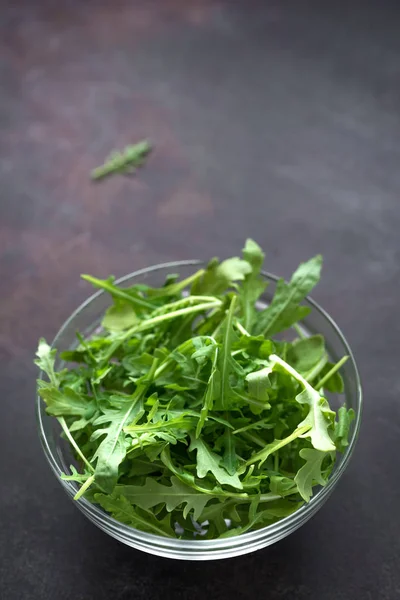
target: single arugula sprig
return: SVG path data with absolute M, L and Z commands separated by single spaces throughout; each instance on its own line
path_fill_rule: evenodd
M 146 139 L 133 145 L 126 146 L 122 152 L 118 151 L 113 151 L 107 159 L 104 164 L 92 170 L 91 175 L 91 180 L 98 180 L 115 173 L 131 173 L 135 171 L 137 167 L 142 166 L 147 156 L 151 151 L 151 145 Z
M 330 407 L 324 392 L 342 393 L 343 383 L 339 370 L 347 357 L 332 365 L 322 335 L 305 337 L 298 323 L 310 310 L 300 303 L 320 278 L 321 256 L 300 265 L 289 283 L 279 281 L 272 301 L 266 308 L 261 299 L 267 284 L 261 273 L 265 254 L 253 240 L 247 240 L 242 258 L 234 257 L 221 262 L 216 259 L 181 282 L 172 274 L 159 289 L 140 283 L 124 289 L 115 285 L 113 277 L 103 280 L 85 274 L 82 278 L 110 294 L 113 303 L 104 314 L 101 328 L 87 339 L 78 334 L 76 345 L 60 353 L 63 366 L 57 362 L 57 351 L 40 340 L 36 363 L 49 379 L 39 379 L 38 391 L 45 402 L 47 413 L 60 421 L 61 435 L 69 441 L 74 462 L 69 473 L 62 478 L 77 483 L 77 499 L 83 495 L 125 524 L 151 533 L 182 538 L 231 536 L 264 526 L 291 514 L 311 498 L 315 486 L 325 485 L 333 468 L 337 453 L 345 451 L 354 412 L 342 406 L 336 414 Z M 276 338 L 288 329 L 292 337 Z

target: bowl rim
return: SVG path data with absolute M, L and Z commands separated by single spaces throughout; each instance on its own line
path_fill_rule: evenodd
M 343 345 L 349 358 L 349 362 L 354 373 L 357 392 L 357 399 L 358 408 L 348 445 L 326 485 L 320 488 L 310 501 L 302 506 L 293 513 L 266 527 L 229 537 L 204 540 L 200 539 L 191 540 L 166 537 L 142 531 L 118 521 L 98 506 L 90 502 L 86 498 L 82 497 L 75 501 L 82 512 L 89 513 L 93 521 L 105 523 L 111 530 L 116 529 L 127 537 L 155 547 L 178 551 L 201 552 L 208 550 L 221 551 L 260 541 L 271 534 L 277 535 L 284 530 L 297 527 L 307 520 L 328 497 L 348 465 L 356 444 L 360 428 L 363 406 L 363 396 L 359 372 L 351 349 L 342 331 L 330 315 L 315 301 L 308 295 L 304 300 L 327 321 Z M 43 401 L 36 392 L 36 415 L 41 443 L 46 457 L 54 473 L 69 495 L 73 497 L 77 490 L 73 482 L 60 479 L 62 471 L 50 447 L 43 423 L 42 414 Z M 173 261 L 152 265 L 127 274 L 115 280 L 116 285 L 122 284 L 128 280 L 155 271 L 177 267 L 203 265 L 208 263 L 201 260 L 193 259 L 191 260 Z M 78 314 L 101 295 L 106 294 L 106 290 L 98 290 L 78 306 L 61 326 L 51 344 L 52 348 L 56 347 L 57 341 Z M 263 269 L 260 274 L 276 284 L 281 278 Z M 43 378 L 42 370 L 39 375 L 39 379 Z

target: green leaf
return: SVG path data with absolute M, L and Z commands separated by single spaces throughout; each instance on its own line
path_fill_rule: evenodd
M 266 445 L 262 450 L 252 455 L 249 460 L 247 460 L 245 464 L 247 466 L 259 462 L 259 467 L 266 461 L 268 457 L 276 452 L 285 446 L 289 444 L 306 433 L 310 426 L 299 426 L 294 432 L 285 438 L 281 440 L 275 440 L 271 443 Z
M 114 300 L 120 300 L 133 306 L 139 311 L 147 311 L 155 309 L 155 305 L 144 299 L 134 287 L 125 289 L 114 285 L 115 277 L 111 275 L 107 280 L 102 280 L 82 273 L 81 278 L 87 281 L 97 288 L 102 289 L 108 292 Z
M 254 280 L 255 278 L 260 272 L 262 268 L 265 256 L 265 255 L 260 246 L 252 239 L 248 238 L 245 243 L 245 246 L 242 251 L 243 255 L 243 259 L 249 263 L 251 267 L 251 271 L 246 278 L 243 285 L 244 287 L 249 280 Z
M 290 502 L 282 499 L 268 505 L 268 508 L 255 513 L 246 524 L 228 531 L 219 536 L 221 538 L 225 538 L 243 534 L 252 529 L 264 526 L 269 525 L 277 520 L 288 516 L 294 512 L 300 507 L 299 503 Z
M 49 346 L 44 338 L 41 338 L 39 341 L 38 348 L 36 354 L 38 358 L 34 361 L 37 366 L 46 373 L 50 381 L 56 388 L 59 384 L 59 379 L 54 369 L 55 360 L 56 360 L 57 351 Z
M 124 432 L 132 434 L 151 432 L 160 432 L 166 430 L 180 430 L 188 432 L 192 430 L 197 424 L 197 420 L 199 416 L 197 413 L 191 413 L 182 413 L 175 418 L 165 419 L 161 419 L 157 422 L 145 423 L 138 425 L 133 424 L 124 428 Z
M 203 404 L 200 414 L 200 418 L 196 428 L 196 437 L 198 438 L 206 421 L 209 412 L 213 409 L 214 401 L 220 395 L 221 383 L 220 373 L 217 368 L 218 354 L 218 348 L 214 347 L 214 355 L 213 364 L 206 390 L 204 395 Z
M 335 446 L 329 434 L 328 429 L 332 424 L 332 418 L 335 414 L 330 408 L 327 400 L 320 395 L 300 374 L 284 361 L 274 354 L 270 358 L 272 368 L 275 369 L 277 364 L 285 371 L 300 383 L 304 390 L 295 396 L 298 403 L 308 405 L 309 409 L 308 413 L 304 420 L 299 423 L 298 428 L 307 427 L 307 431 L 303 437 L 310 437 L 313 447 L 324 452 L 335 451 Z
M 269 377 L 273 370 L 269 367 L 264 368 L 250 373 L 246 375 L 246 380 L 248 383 L 248 387 L 250 396 L 255 399 L 266 404 L 266 408 L 271 407 L 268 403 L 269 396 L 269 392 L 271 389 L 271 383 Z
M 82 363 L 92 367 L 97 365 L 98 361 L 100 361 L 103 354 L 110 346 L 111 342 L 108 338 L 95 336 L 95 335 L 89 339 L 85 339 L 78 333 L 78 338 L 80 341 L 79 345 L 71 350 L 60 352 L 60 358 L 65 361 L 70 362 Z M 69 371 L 70 375 L 74 375 L 74 372 L 70 369 Z
M 123 434 L 120 430 L 119 424 L 111 424 L 108 429 L 100 430 L 100 433 L 107 433 L 105 437 L 98 448 L 93 458 L 97 460 L 95 472 L 95 481 L 104 491 L 111 493 L 116 485 L 118 478 L 118 469 L 126 454 L 126 449 L 125 438 Z
M 303 437 L 310 437 L 314 448 L 326 452 L 335 450 L 335 446 L 328 432 L 328 429 L 332 423 L 332 418 L 335 414 L 330 408 L 326 399 L 320 396 L 318 392 L 309 386 L 295 397 L 298 403 L 309 405 L 309 411 L 305 419 L 299 424 L 299 428 L 307 425 L 311 427 Z
M 252 269 L 248 262 L 237 257 L 234 257 L 219 263 L 218 259 L 213 259 L 208 265 L 201 279 L 196 280 L 191 290 L 191 295 L 212 294 L 218 296 L 230 288 L 234 287 L 235 282 L 244 280 L 246 275 L 250 273 Z
M 232 349 L 233 351 L 242 350 L 246 359 L 249 360 L 250 357 L 261 359 L 266 359 L 276 351 L 276 346 L 271 340 L 267 340 L 262 336 L 242 336 L 233 344 Z
M 102 321 L 102 326 L 109 331 L 122 331 L 132 326 L 138 322 L 138 317 L 132 305 L 126 302 L 116 301 L 115 304 L 107 309 Z
M 201 482 L 190 472 L 181 467 L 178 467 L 172 460 L 170 450 L 167 445 L 162 451 L 160 455 L 160 458 L 163 463 L 177 478 L 188 486 L 207 495 L 211 495 L 221 499 L 228 498 L 234 498 L 247 499 L 248 497 L 247 493 L 229 491 L 217 485 L 209 486 L 209 481 L 205 480 Z M 186 466 L 193 471 L 194 467 L 191 460 L 191 464 Z
M 352 421 L 355 419 L 355 413 L 353 409 L 346 410 L 348 409 L 344 406 L 341 406 L 338 411 L 338 420 L 335 424 L 334 431 L 334 435 L 333 435 L 336 447 L 338 451 L 343 453 L 347 446 L 349 445 L 348 442 L 349 433 Z
M 236 301 L 236 297 L 233 295 L 228 313 L 221 327 L 221 343 L 217 358 L 217 364 L 220 380 L 220 397 L 219 397 L 215 407 L 218 410 L 226 410 L 229 406 L 231 394 L 230 374 L 235 367 L 235 362 L 231 355 L 232 345 L 236 340 L 237 338 L 233 328 L 233 318 L 235 310 Z
M 104 164 L 96 168 L 91 171 L 91 180 L 98 180 L 115 173 L 131 172 L 143 164 L 147 156 L 151 151 L 151 145 L 147 140 L 143 140 L 135 144 L 126 146 L 122 152 L 117 151 L 113 151 L 107 159 Z
M 194 285 L 195 282 L 202 277 L 204 273 L 204 269 L 200 269 L 192 275 L 180 281 L 170 283 L 160 288 L 147 288 L 146 291 L 147 295 L 150 297 L 160 298 L 168 296 L 176 296 L 180 295 L 183 291 L 191 285 Z
M 86 397 L 76 392 L 69 387 L 64 387 L 62 391 L 53 386 L 43 382 L 39 389 L 39 393 L 47 405 L 46 412 L 50 415 L 58 417 L 79 416 L 89 419 L 95 413 L 96 406 L 92 398 Z
M 154 507 L 161 503 L 165 504 L 167 511 L 171 512 L 184 503 L 183 515 L 184 519 L 193 510 L 193 517 L 196 521 L 200 516 L 207 503 L 214 498 L 212 495 L 207 495 L 188 486 L 173 475 L 171 478 L 171 485 L 164 485 L 151 478 L 147 478 L 144 485 L 140 486 L 128 485 L 118 485 L 115 492 L 124 496 L 132 503 L 146 510 Z
M 146 352 L 139 354 L 129 354 L 123 357 L 121 363 L 123 367 L 129 375 L 136 377 L 140 377 L 145 375 L 150 369 L 154 359 L 154 357 Z
M 236 454 L 235 445 L 235 439 L 232 430 L 227 427 L 222 437 L 222 445 L 224 448 L 224 453 L 222 458 L 221 465 L 225 468 L 229 475 L 234 476 L 237 470 L 238 464 L 238 459 Z
M 97 460 L 95 472 L 95 481 L 102 489 L 108 493 L 112 492 L 118 480 L 118 470 L 119 466 L 126 456 L 127 444 L 125 437 L 124 426 L 132 421 L 143 413 L 143 408 L 141 400 L 147 386 L 140 384 L 132 397 L 112 396 L 113 402 L 113 406 L 109 409 L 104 410 L 104 414 L 96 419 L 94 423 L 95 426 L 106 424 L 104 428 L 96 429 L 95 433 L 91 435 L 91 440 L 98 439 L 104 435 L 106 435 L 99 445 L 93 458 Z
M 263 311 L 259 315 L 255 329 L 255 333 L 262 333 L 265 335 L 271 336 L 289 327 L 308 314 L 309 310 L 307 307 L 298 307 L 299 303 L 305 298 L 319 281 L 322 263 L 322 257 L 319 255 L 300 265 L 293 275 L 289 283 L 285 283 L 283 279 L 279 280 L 273 299 L 269 306 Z
M 129 464 L 130 468 L 129 473 L 129 477 L 135 477 L 152 474 L 159 472 L 163 470 L 162 464 L 155 462 L 151 462 L 150 460 L 142 458 L 135 458 L 130 460 Z
M 271 493 L 283 497 L 293 494 L 297 492 L 297 486 L 295 482 L 291 479 L 287 477 L 283 476 L 278 476 L 274 475 L 270 477 L 270 489 Z
M 73 465 L 70 465 L 70 467 L 71 475 L 67 475 L 63 473 L 61 476 L 61 479 L 67 481 L 74 481 L 80 483 L 85 483 L 88 478 L 90 477 L 91 473 L 79 473 Z
M 210 504 L 204 508 L 204 509 L 198 520 L 201 523 L 207 521 L 210 523 L 210 527 L 215 527 L 216 531 L 220 535 L 227 531 L 227 525 L 225 520 L 225 516 L 229 507 L 229 500 L 227 501 Z
M 250 239 L 247 239 L 243 252 L 243 258 L 251 267 L 251 272 L 246 275 L 240 291 L 241 306 L 243 317 L 243 324 L 246 330 L 251 331 L 253 323 L 256 318 L 257 313 L 255 305 L 260 296 L 265 290 L 267 286 L 267 282 L 260 274 L 261 269 L 263 264 L 265 255 L 257 243 Z
M 287 362 L 297 370 L 301 374 L 305 375 L 322 360 L 326 357 L 325 344 L 323 336 L 319 335 L 315 335 L 307 338 L 297 340 L 291 344 L 287 352 L 286 358 Z
M 210 449 L 206 443 L 200 439 L 197 439 L 193 436 L 191 436 L 191 444 L 189 449 L 190 451 L 197 450 L 197 474 L 199 478 L 204 478 L 208 472 L 211 472 L 217 481 L 222 485 L 229 485 L 237 489 L 242 489 L 243 487 L 237 474 L 231 475 L 224 468 L 220 466 L 222 459 Z
M 99 504 L 117 520 L 133 527 L 153 534 L 170 537 L 176 537 L 169 523 L 169 519 L 158 520 L 154 515 L 147 511 L 146 512 L 138 508 L 134 508 L 125 496 L 114 494 L 109 495 L 98 493 L 94 495 L 95 501 Z
M 332 393 L 344 393 L 344 382 L 342 377 L 340 373 L 336 372 L 325 382 L 324 387 L 326 390 Z M 326 375 L 332 367 L 334 363 L 327 363 L 326 368 L 321 371 L 321 375 L 322 377 Z
M 300 450 L 300 457 L 304 459 L 306 462 L 298 471 L 294 479 L 300 494 L 307 503 L 309 501 L 312 495 L 312 488 L 315 483 L 324 486 L 326 481 L 322 474 L 322 464 L 327 454 L 318 450 L 305 448 L 305 449 Z

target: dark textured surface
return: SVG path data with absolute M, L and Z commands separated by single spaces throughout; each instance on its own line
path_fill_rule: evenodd
M 0 2 L 0 264 L 2 287 L 0 306 L 1 399 L 0 596 L 6 600 L 207 599 L 249 598 L 327 600 L 392 600 L 400 597 L 399 469 L 400 405 L 399 355 L 400 175 L 400 57 L 399 12 L 396 3 L 265 1 L 219 2 L 215 0 L 102 0 L 55 2 L 26 0 L 15 4 Z M 325 276 L 314 296 L 341 325 L 355 352 L 364 382 L 366 407 L 361 436 L 351 465 L 330 501 L 309 524 L 279 544 L 247 557 L 209 564 L 178 563 L 141 554 L 115 542 L 86 521 L 62 491 L 44 460 L 37 438 L 33 411 L 35 371 L 30 361 L 39 335 L 52 338 L 61 322 L 88 293 L 87 285 L 78 282 L 80 272 L 119 275 L 162 260 L 235 254 L 249 234 L 267 248 L 269 270 L 288 276 L 299 260 L 321 251 L 325 257 Z M 136 179 L 116 177 L 97 185 L 90 184 L 87 173 L 113 149 L 146 136 L 153 140 L 157 150 Z

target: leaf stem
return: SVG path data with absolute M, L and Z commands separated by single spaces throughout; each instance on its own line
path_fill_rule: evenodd
M 69 441 L 75 450 L 76 452 L 82 460 L 91 471 L 94 472 L 94 468 L 93 467 L 83 454 L 79 447 L 76 443 L 68 427 L 64 418 L 65 417 L 59 417 L 58 420 L 63 430 Z
M 255 434 L 254 433 L 250 433 L 247 431 L 241 431 L 241 436 L 263 448 L 265 448 L 266 444 L 266 442 L 261 438 Z
M 292 327 L 296 332 L 298 335 L 300 339 L 305 339 L 307 336 L 302 329 L 298 324 L 299 323 L 294 323 L 292 326 Z
M 302 435 L 311 428 L 308 426 L 304 426 L 296 429 L 292 434 L 285 438 L 281 440 L 276 440 L 270 444 L 266 445 L 264 449 L 257 453 L 253 455 L 246 461 L 245 466 L 248 466 L 258 461 L 264 462 L 270 455 L 276 452 L 276 451 L 290 443 Z
M 270 355 L 269 360 L 272 366 L 275 364 L 279 364 L 283 369 L 306 388 L 312 387 L 310 385 L 303 376 L 285 361 L 280 358 L 279 356 L 275 355 Z
M 222 304 L 222 302 L 216 298 L 212 296 L 187 296 L 181 299 L 164 305 L 154 310 L 150 318 L 154 318 L 160 315 L 165 314 L 169 312 L 173 312 L 180 308 L 181 306 L 185 307 L 187 305 L 206 302 L 217 303 L 218 306 Z
M 237 319 L 234 322 L 235 325 L 242 335 L 247 336 L 245 337 L 250 337 L 250 334 Z
M 267 424 L 268 419 L 261 419 L 255 423 L 251 423 L 248 425 L 235 430 L 233 432 L 234 435 L 240 433 L 244 431 L 247 431 L 251 429 L 255 429 L 263 427 L 268 429 L 273 428 L 273 424 Z
M 129 338 L 133 333 L 138 332 L 144 331 L 151 328 L 156 325 L 164 321 L 168 321 L 187 314 L 205 311 L 220 305 L 222 303 L 218 300 L 213 302 L 207 302 L 184 308 L 153 317 L 141 322 L 141 324 L 135 326 L 124 334 L 123 339 Z
M 322 388 L 325 384 L 346 362 L 349 358 L 348 354 L 347 356 L 342 357 L 324 376 L 315 386 L 317 390 Z
M 277 450 L 274 456 L 274 469 L 277 473 L 279 469 L 279 450 Z
M 269 493 L 265 494 L 261 494 L 260 497 L 260 503 L 270 502 L 276 500 L 283 498 L 280 495 Z
M 76 500 L 77 500 L 85 493 L 87 489 L 91 486 L 95 479 L 95 475 L 91 475 L 81 487 L 75 495 L 73 499 Z
M 186 287 L 187 287 L 202 276 L 205 272 L 205 269 L 199 269 L 198 271 L 186 278 L 179 282 L 177 282 L 176 287 L 181 289 L 182 290 Z
M 312 369 L 305 375 L 305 379 L 309 382 L 311 382 L 323 369 L 327 363 L 328 361 L 328 357 L 325 353 L 324 355 Z

